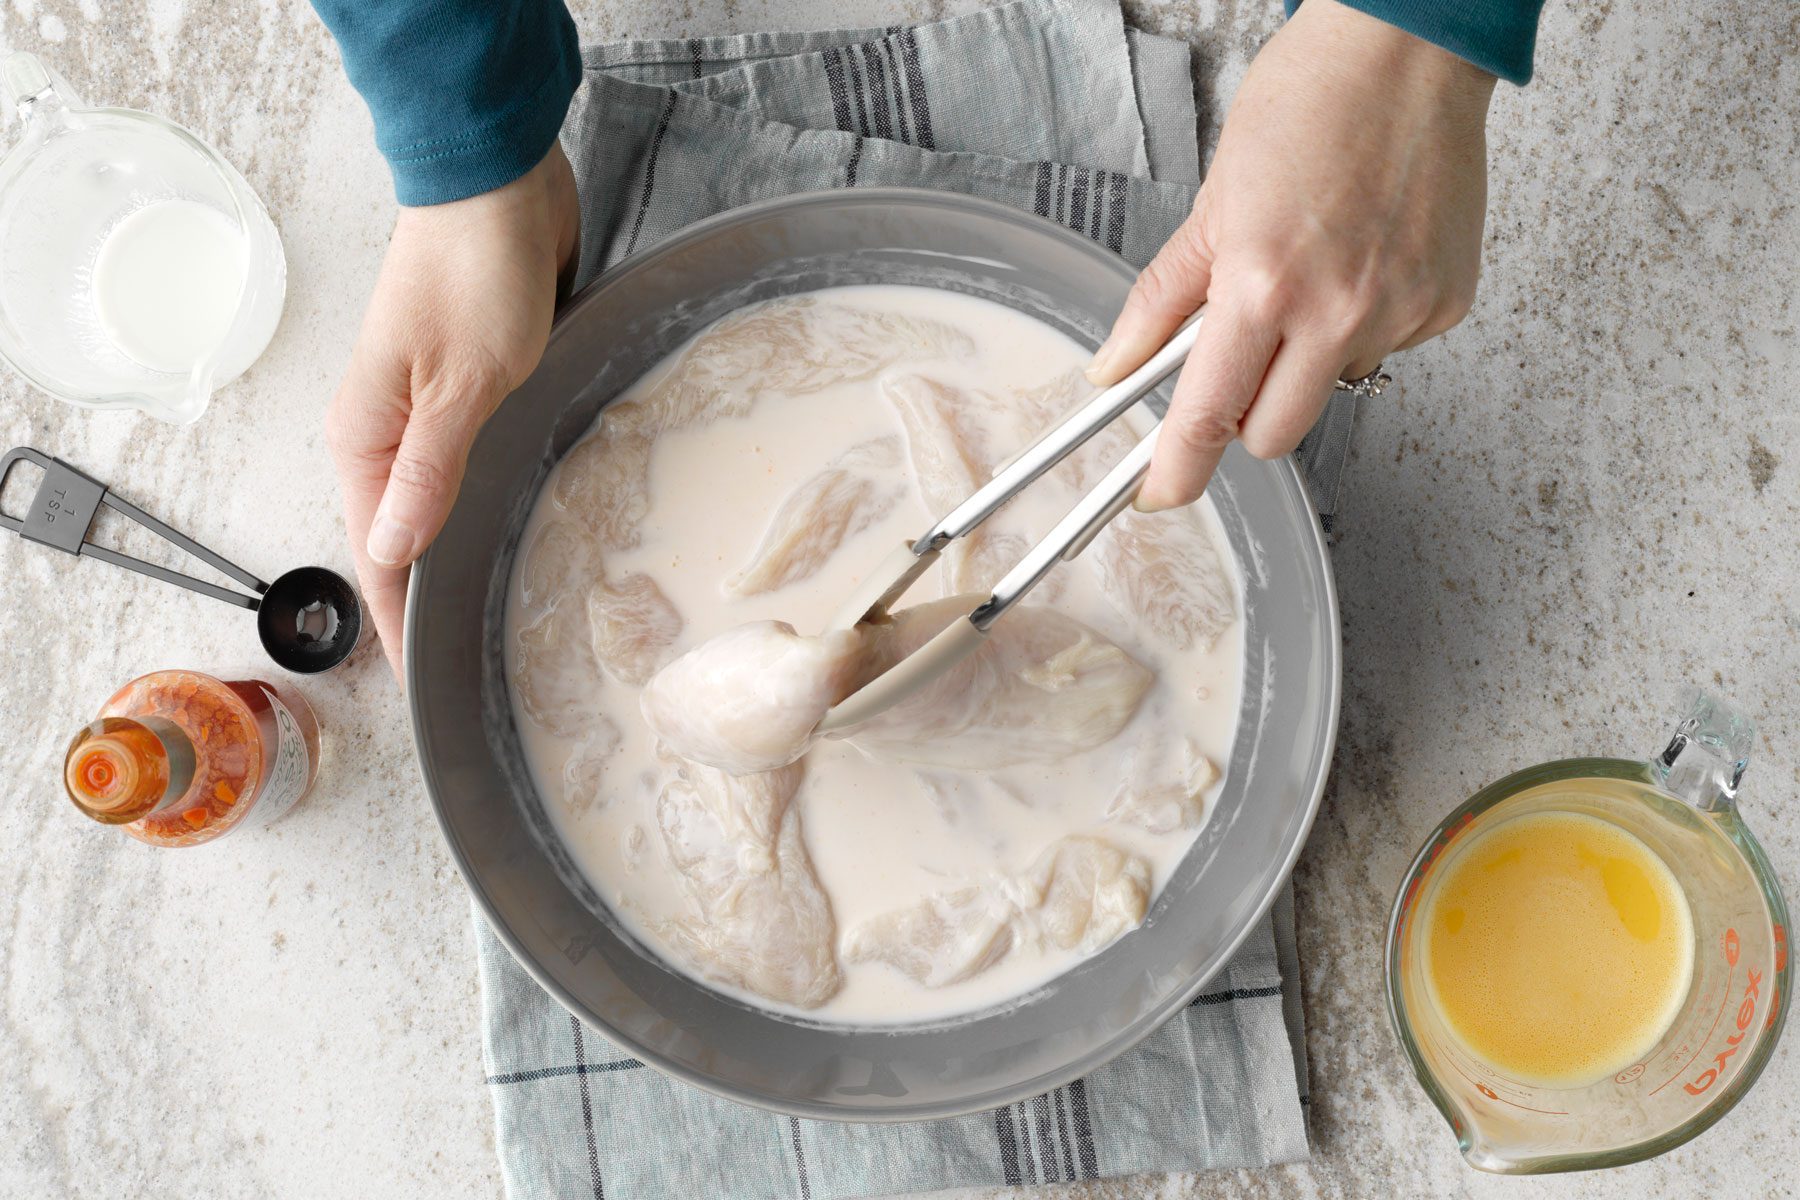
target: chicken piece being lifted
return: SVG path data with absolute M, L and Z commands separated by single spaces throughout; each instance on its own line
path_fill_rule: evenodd
M 1023 605 L 995 623 L 979 648 L 905 701 L 844 733 L 845 738 L 870 757 L 932 766 L 987 770 L 1023 763 L 1056 760 L 1111 741 L 1130 720 L 1155 678 L 1152 672 L 1098 632 L 1052 609 Z M 973 609 L 980 597 L 960 596 L 933 601 L 895 613 L 890 623 L 866 626 L 865 679 L 892 666 Z
M 729 598 L 741 598 L 772 591 L 814 575 L 847 539 L 885 516 L 899 500 L 905 486 L 897 470 L 900 463 L 898 440 L 885 436 L 856 445 L 792 492 L 781 503 L 747 565 L 726 580 L 722 589 Z
M 965 981 L 1004 960 L 1018 945 L 1037 944 L 1090 955 L 1142 923 L 1151 893 L 1149 864 L 1102 839 L 1070 835 L 1049 846 L 1025 872 L 951 890 L 865 921 L 847 932 L 844 949 L 847 962 L 884 962 L 929 988 Z
M 771 771 L 797 761 L 812 744 L 816 726 L 835 702 L 857 686 L 862 636 L 850 629 L 815 637 L 801 636 L 786 622 L 760 621 L 733 628 L 687 651 L 654 675 L 640 694 L 640 710 L 648 726 L 673 754 L 735 775 Z
M 1108 742 L 1129 721 L 1153 679 L 1152 673 L 1100 634 L 1052 610 L 1023 606 L 995 625 L 981 646 L 905 701 L 841 735 L 872 758 L 937 766 L 982 769 L 1061 758 Z M 816 726 L 831 706 L 972 610 L 976 597 L 948 597 L 895 613 L 890 623 L 804 638 L 783 622 L 758 622 L 732 629 L 690 650 L 653 677 L 639 699 L 647 725 L 675 754 L 733 772 L 766 770 L 798 760 L 817 740 Z
M 696 913 L 667 921 L 660 930 L 702 975 L 779 1003 L 812 1009 L 830 999 L 842 985 L 835 951 L 836 929 L 831 907 L 805 852 L 799 809 L 791 803 L 805 770 L 798 764 L 759 774 L 732 776 L 701 765 L 677 760 L 657 802 L 657 821 L 669 859 Z

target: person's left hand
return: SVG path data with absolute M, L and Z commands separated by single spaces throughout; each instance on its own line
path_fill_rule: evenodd
M 440 531 L 455 498 L 475 435 L 500 402 L 534 370 L 547 344 L 559 277 L 574 257 L 579 218 L 573 173 L 558 145 L 524 177 L 495 190 L 460 201 L 401 210 L 345 376 L 327 415 L 326 432 L 340 479 L 349 538 L 366 606 L 397 677 L 401 672 L 402 626 L 409 566 Z

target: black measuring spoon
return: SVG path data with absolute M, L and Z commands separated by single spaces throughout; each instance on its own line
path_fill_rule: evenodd
M 20 519 L 0 511 L 0 528 L 19 533 L 22 538 L 76 555 L 94 558 L 256 612 L 261 645 L 279 667 L 301 675 L 329 671 L 347 659 L 358 643 L 362 627 L 362 607 L 348 581 L 328 568 L 309 566 L 292 569 L 268 584 L 112 493 L 106 486 L 66 463 L 30 447 L 16 447 L 0 458 L 0 493 L 15 465 L 28 461 L 45 471 L 27 515 Z M 87 541 L 86 536 L 101 505 L 114 510 L 254 591 L 253 596 L 212 584 Z

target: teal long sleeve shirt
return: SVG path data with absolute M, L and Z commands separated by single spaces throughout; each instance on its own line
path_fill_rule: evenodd
M 1545 0 L 1339 0 L 1345 4 L 1440 47 L 1499 78 L 1523 86 L 1531 77 L 1539 17 Z M 1290 17 L 1302 0 L 1284 0 Z
M 577 32 L 562 0 L 313 0 L 314 6 L 337 41 L 347 75 L 372 112 L 378 146 L 392 170 L 397 198 L 404 206 L 442 203 L 492 190 L 520 177 L 545 156 L 556 138 L 581 75 Z
M 391 167 L 398 201 L 406 206 L 442 203 L 489 191 L 519 177 L 542 159 L 554 142 L 581 74 L 576 30 L 562 0 L 313 0 L 314 6 L 338 42 L 347 75 L 371 109 L 378 146 Z M 1503 79 L 1522 85 L 1530 78 L 1541 0 L 1343 0 L 1350 5 L 1447 50 Z M 1290 14 L 1301 0 L 1286 0 Z

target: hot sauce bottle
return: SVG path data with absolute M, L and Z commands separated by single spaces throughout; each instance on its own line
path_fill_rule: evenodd
M 102 708 L 98 719 L 76 733 L 65 756 L 64 788 L 80 812 L 101 823 L 120 826 L 133 837 L 156 846 L 198 846 L 238 829 L 264 826 L 289 811 L 310 788 L 317 770 L 319 730 L 308 702 L 288 688 L 258 680 L 226 681 L 192 671 L 168 670 L 145 675 L 123 686 Z

